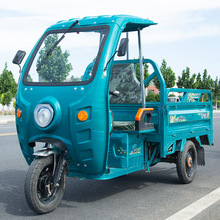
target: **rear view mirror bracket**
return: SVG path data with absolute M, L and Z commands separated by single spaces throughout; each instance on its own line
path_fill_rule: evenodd
M 107 67 L 110 62 L 114 57 L 117 52 L 117 55 L 120 57 L 125 56 L 126 53 L 128 48 L 128 38 L 122 38 L 120 41 L 119 47 L 112 56 L 107 63 L 104 69 L 104 73 L 107 69 Z

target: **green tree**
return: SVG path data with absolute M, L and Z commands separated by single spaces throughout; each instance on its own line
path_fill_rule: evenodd
M 220 95 L 220 78 L 219 80 L 217 76 L 216 79 L 213 83 L 213 87 L 212 91 L 213 95 L 213 99 L 215 100 L 214 104 L 216 105 L 216 109 L 217 109 L 218 99 Z
M 213 86 L 213 81 L 210 75 L 208 75 L 208 73 L 206 69 L 205 69 L 203 73 L 202 81 L 201 86 L 200 90 L 201 89 L 206 89 L 211 90 Z
M 11 102 L 12 98 L 16 96 L 17 85 L 14 79 L 13 75 L 11 71 L 7 70 L 7 63 L 5 63 L 5 67 L 1 75 L 0 76 L 0 103 L 2 104 L 3 108 L 3 115 L 4 113 L 4 107 L 5 105 L 9 106 Z
M 195 86 L 196 84 L 196 89 L 203 89 L 212 90 L 213 88 L 213 81 L 210 75 L 209 76 L 206 68 L 203 73 L 203 74 L 202 78 L 200 72 L 196 77 L 196 81 Z M 208 96 L 207 94 L 203 94 L 201 98 L 202 103 L 204 101 L 208 101 Z
M 196 77 L 196 88 L 198 89 L 202 89 L 203 85 L 202 84 L 201 74 L 199 72 Z
M 147 103 L 148 102 L 155 102 L 158 100 L 156 100 L 154 92 L 150 91 L 149 92 L 145 99 Z
M 196 74 L 193 74 L 191 78 L 190 73 L 190 68 L 188 67 L 185 68 L 187 69 L 182 71 L 182 76 L 178 76 L 178 79 L 177 84 L 178 88 L 182 88 L 195 89 L 197 85 L 196 84 L 195 80 L 196 78 Z
M 72 67 L 71 63 L 68 63 L 69 52 L 67 51 L 63 52 L 61 48 L 61 46 L 56 46 L 56 47 L 51 54 L 47 59 L 43 65 L 39 68 L 38 72 L 39 76 L 42 80 L 42 81 L 51 82 L 64 82 L 72 69 Z M 52 34 L 54 35 L 50 35 L 45 39 L 44 43 L 44 47 L 39 51 L 39 56 L 37 62 L 37 68 L 38 68 L 42 61 L 46 56 L 46 55 L 49 50 L 54 44 L 58 39 L 58 35 L 56 34 Z
M 27 77 L 27 81 L 29 82 L 33 82 L 33 80 L 31 76 L 29 74 Z
M 148 94 L 145 99 L 147 103 L 148 102 L 159 102 L 160 100 L 160 95 L 158 94 L 153 93 L 155 92 L 149 91 Z
M 2 93 L 0 101 L 3 107 L 2 115 L 4 115 L 4 108 L 5 104 L 7 106 L 9 106 L 12 100 L 13 95 L 12 94 L 9 90 L 8 92 L 4 93 Z
M 70 82 L 81 81 L 82 81 L 82 77 L 77 77 L 71 76 L 70 81 Z
M 10 105 L 13 95 L 12 94 L 9 90 L 8 92 L 7 92 L 2 95 L 1 102 L 4 107 L 5 105 L 8 106 Z
M 3 94 L 10 91 L 11 92 L 13 97 L 17 96 L 16 95 L 17 88 L 17 84 L 16 84 L 15 80 L 11 71 L 7 70 L 7 63 L 5 63 L 5 67 L 1 75 L 0 76 L 0 94 Z
M 16 105 L 16 100 L 13 100 L 13 106 L 15 109 Z
M 175 74 L 171 68 L 172 67 L 168 67 L 166 62 L 165 59 L 163 59 L 162 64 L 160 68 L 161 74 L 162 74 L 165 81 L 166 85 L 167 88 L 171 88 L 175 86 L 175 81 L 176 79 Z M 156 77 L 154 80 L 154 83 L 157 89 L 160 89 L 160 84 L 158 79 Z
M 160 94 L 155 94 L 155 98 L 156 102 L 160 102 Z

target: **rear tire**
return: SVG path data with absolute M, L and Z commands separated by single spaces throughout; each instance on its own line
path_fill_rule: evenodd
M 187 141 L 182 152 L 178 152 L 177 159 L 177 172 L 179 179 L 181 183 L 187 184 L 192 182 L 195 176 L 197 168 L 197 151 L 195 146 L 193 142 L 191 141 Z
M 25 193 L 25 197 L 28 204 L 31 209 L 35 212 L 39 214 L 44 214 L 52 211 L 58 206 L 62 199 L 65 190 L 66 174 L 65 170 L 63 173 L 58 187 L 53 187 L 53 176 L 52 178 L 53 170 L 53 155 L 37 159 L 32 162 L 29 168 L 26 176 L 24 189 Z

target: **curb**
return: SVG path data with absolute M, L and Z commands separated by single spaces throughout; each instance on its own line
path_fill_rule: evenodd
M 6 116 L 8 115 L 4 116 L 1 115 L 0 118 L 0 124 L 4 124 L 15 123 L 15 116 L 14 115 Z
M 220 110 L 213 110 L 213 113 L 218 113 L 216 114 L 220 113 Z

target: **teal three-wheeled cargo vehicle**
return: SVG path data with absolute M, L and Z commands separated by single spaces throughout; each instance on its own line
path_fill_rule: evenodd
M 82 19 L 71 19 L 67 21 L 61 21 L 48 28 L 36 44 L 27 59 L 21 71 L 18 87 L 16 103 L 16 126 L 20 147 L 27 162 L 30 166 L 25 181 L 25 196 L 28 204 L 36 212 L 42 214 L 54 210 L 59 204 L 63 196 L 65 188 L 66 176 L 100 180 L 104 180 L 114 178 L 144 169 L 148 169 L 159 162 L 176 163 L 178 177 L 182 183 L 189 183 L 193 181 L 198 165 L 205 165 L 204 152 L 202 145 L 212 145 L 213 140 L 212 109 L 212 93 L 207 90 L 198 90 L 167 88 L 157 64 L 153 61 L 144 57 L 142 53 L 142 39 L 147 41 L 142 32 L 149 26 L 156 25 L 152 20 L 125 15 L 110 16 L 86 17 Z M 160 100 L 156 102 L 146 102 L 146 86 L 157 78 L 160 84 Z M 20 65 L 25 55 L 25 51 L 18 51 L 12 63 Z M 150 73 L 149 77 L 143 78 L 147 65 Z M 175 102 L 168 98 L 171 94 L 177 97 Z M 39 143 L 44 146 L 39 148 Z

